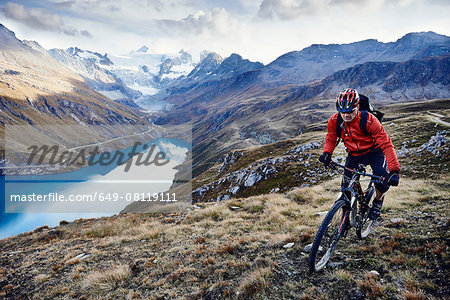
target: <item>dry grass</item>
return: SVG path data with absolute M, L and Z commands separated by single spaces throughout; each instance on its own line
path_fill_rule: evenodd
M 286 244 L 291 242 L 295 242 L 297 240 L 297 236 L 292 234 L 293 233 L 280 233 L 276 234 L 270 235 L 269 245 L 274 246 L 282 246 Z
M 226 254 L 226 253 L 230 254 L 235 252 L 243 242 L 243 240 L 241 239 L 235 240 L 231 239 L 226 242 L 218 245 L 218 246 L 216 249 L 216 253 L 221 254 Z
M 140 239 L 153 240 L 159 237 L 163 234 L 164 230 L 164 225 L 160 224 L 160 222 L 149 222 L 151 223 L 142 224 L 136 227 L 133 227 L 123 231 L 123 235 L 126 235 L 134 237 L 137 239 Z
M 109 270 L 103 271 L 95 271 L 89 274 L 83 281 L 82 285 L 85 291 L 93 295 L 102 295 L 109 292 L 121 287 L 124 286 L 125 282 L 131 277 L 131 272 L 128 266 L 120 265 Z
M 428 180 L 420 179 L 410 179 L 401 177 L 400 184 L 398 187 L 391 187 L 386 195 L 384 204 L 384 208 L 390 208 L 397 209 L 401 208 L 405 204 L 416 204 L 421 201 L 425 199 L 440 198 L 445 199 L 449 197 L 450 193 L 448 190 L 436 188 L 435 184 L 440 182 L 433 182 Z
M 340 269 L 341 270 L 338 270 L 334 273 L 335 279 L 336 277 L 339 281 L 340 280 L 351 283 L 352 282 L 354 281 L 354 275 L 350 272 L 346 270 Z
M 100 223 L 96 224 L 89 228 L 88 228 L 82 232 L 85 236 L 95 238 L 101 238 L 111 236 L 115 236 L 122 235 L 125 231 L 129 229 L 133 226 L 129 220 L 125 219 L 120 219 L 118 220 L 112 220 L 104 221 Z
M 191 214 L 190 215 L 190 222 L 199 222 L 203 220 L 208 220 L 217 221 L 215 222 L 221 221 L 225 218 L 230 216 L 232 214 L 231 213 L 227 206 L 214 204 L 209 204 L 206 208 L 199 210 L 196 211 Z
M 66 286 L 79 291 L 89 297 L 120 298 L 133 297 L 190 298 L 273 298 L 273 294 L 288 299 L 313 299 L 322 298 L 337 299 L 350 296 L 342 287 L 355 283 L 367 297 L 376 298 L 394 295 L 398 298 L 429 296 L 442 287 L 430 278 L 431 283 L 419 285 L 420 279 L 415 278 L 419 267 L 429 272 L 435 268 L 434 262 L 446 257 L 448 252 L 441 239 L 434 237 L 422 245 L 415 240 L 422 238 L 408 228 L 415 224 L 409 221 L 407 226 L 397 229 L 385 227 L 387 222 L 378 224 L 379 235 L 375 234 L 365 241 L 355 241 L 354 236 L 345 238 L 342 245 L 352 243 L 352 247 L 344 247 L 338 251 L 350 251 L 349 258 L 364 257 L 364 264 L 350 260 L 339 270 L 328 269 L 317 276 L 306 273 L 306 257 L 300 254 L 306 244 L 311 242 L 324 216 L 312 216 L 317 212 L 328 211 L 336 198 L 340 180 L 334 179 L 315 187 L 303 188 L 284 194 L 271 194 L 208 204 L 180 216 L 170 215 L 135 216 L 128 214 L 104 220 L 81 222 L 77 229 L 71 229 L 71 239 L 62 240 L 58 239 L 48 244 L 35 244 L 37 254 L 58 253 L 47 262 L 46 269 L 33 274 L 36 283 L 47 279 L 39 274 L 47 274 L 65 283 L 40 294 L 41 298 L 49 298 L 57 293 L 59 298 L 66 297 L 61 287 Z M 363 273 L 381 267 L 393 270 L 388 276 L 398 279 L 403 290 L 399 290 L 396 284 L 389 286 L 387 278 Z M 30 268 L 36 265 L 36 260 L 25 256 L 22 265 Z M 406 193 L 415 181 L 411 179 L 410 184 L 390 189 Z M 73 259 L 80 253 L 90 254 L 87 259 Z M 283 245 L 290 242 L 296 243 L 292 249 L 283 249 Z M 310 201 L 301 201 L 294 195 L 306 195 Z M 428 260 L 428 267 L 420 263 L 430 255 L 434 260 Z M 295 275 L 286 275 L 283 270 L 300 272 Z M 130 293 L 129 289 L 138 285 L 137 294 Z M 312 283 L 320 287 L 321 291 L 310 289 Z M 409 206 L 399 202 L 397 206 L 411 210 Z M 386 216 L 396 215 L 395 211 L 385 211 Z M 409 274 L 399 272 L 407 268 L 413 270 Z M 0 275 L 10 272 L 2 267 Z M 297 289 L 288 289 L 291 283 Z M 418 186 L 424 181 L 417 180 Z M 73 227 L 72 223 L 63 228 Z
M 388 254 L 392 252 L 393 250 L 394 249 L 399 247 L 400 245 L 400 243 L 392 239 L 388 239 L 390 240 L 383 240 L 382 242 L 381 249 L 383 253 Z
M 403 294 L 403 296 L 405 300 L 425 300 L 426 298 L 422 290 L 418 290 L 414 291 L 405 291 Z
M 407 261 L 404 255 L 397 255 L 393 257 L 391 257 L 390 256 L 389 261 L 394 264 L 398 265 L 402 265 L 406 264 Z
M 251 272 L 241 280 L 237 292 L 238 297 L 242 299 L 247 299 L 265 291 L 269 286 L 269 280 L 272 275 L 272 271 L 268 268 L 260 268 Z
M 48 281 L 51 277 L 49 274 L 40 274 L 38 275 L 34 278 L 34 279 L 37 285 L 38 284 L 42 284 Z
M 357 284 L 360 290 L 366 292 L 367 296 L 371 298 L 379 298 L 383 296 L 384 294 L 385 287 L 378 283 L 377 280 L 377 275 L 368 272 L 365 276 L 365 279 L 359 280 L 357 280 Z
M 321 208 L 324 205 L 333 203 L 340 189 L 340 179 L 341 178 L 337 177 L 333 179 L 322 183 L 322 184 L 309 187 L 300 188 L 293 191 L 287 193 L 286 197 L 300 204 L 305 204 L 309 206 L 313 205 L 315 209 Z
M 437 256 L 440 257 L 442 256 L 444 251 L 447 250 L 447 245 L 443 244 L 438 244 L 440 245 L 437 245 L 431 249 L 431 252 Z

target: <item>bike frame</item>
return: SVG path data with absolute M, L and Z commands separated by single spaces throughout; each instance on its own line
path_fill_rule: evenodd
M 337 166 L 345 169 L 351 172 L 353 175 L 347 187 L 342 189 L 338 195 L 337 200 L 342 199 L 349 203 L 349 208 L 344 215 L 341 221 L 339 229 L 339 234 L 341 234 L 349 229 L 353 226 L 357 226 L 354 216 L 352 218 L 351 212 L 355 209 L 357 209 L 357 205 L 354 204 L 359 202 L 363 200 L 364 194 L 360 185 L 359 180 L 360 176 L 370 177 L 371 179 L 366 191 L 370 189 L 373 183 L 380 183 L 384 181 L 384 177 L 382 177 L 366 173 L 364 165 L 360 165 L 358 169 L 352 169 L 333 161 L 332 160 L 331 165 L 333 167 Z M 347 192 L 349 192 L 351 196 L 349 200 L 345 194 Z M 350 219 L 349 226 L 345 226 L 347 220 Z M 359 188 L 355 188 L 356 185 Z

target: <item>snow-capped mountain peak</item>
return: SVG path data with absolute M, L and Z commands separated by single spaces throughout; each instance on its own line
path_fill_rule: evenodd
M 144 45 L 140 47 L 136 52 L 141 53 L 150 53 L 149 48 L 146 46 Z
M 73 56 L 89 60 L 93 62 L 97 63 L 101 65 L 113 65 L 112 61 L 108 58 L 106 52 L 104 56 L 97 52 L 91 52 L 93 51 L 79 49 L 78 47 L 71 47 L 66 50 L 68 54 Z

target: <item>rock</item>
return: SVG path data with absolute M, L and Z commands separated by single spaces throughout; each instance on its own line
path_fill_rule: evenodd
M 390 224 L 389 222 L 386 226 L 391 227 L 395 227 L 397 228 L 403 226 L 406 222 L 407 224 L 407 220 L 406 220 L 402 218 L 395 218 L 390 220 Z
M 428 142 L 419 147 L 417 151 L 420 152 L 424 150 L 428 150 L 426 151 L 433 153 L 431 154 L 438 155 L 439 153 L 439 148 L 445 144 L 449 143 L 448 142 L 446 138 L 446 136 L 448 133 L 448 131 L 444 130 L 437 133 L 436 134 L 436 135 L 431 137 Z
M 318 212 L 313 214 L 313 216 L 320 216 L 325 215 L 329 212 L 327 211 L 321 211 L 323 212 Z
M 87 254 L 83 252 L 84 253 L 81 253 L 72 259 L 76 259 L 83 260 L 90 256 L 91 256 L 91 254 Z
M 249 187 L 251 187 L 252 186 L 263 178 L 261 175 L 256 172 L 256 170 L 253 170 L 249 175 L 244 183 L 244 186 Z
M 309 244 L 305 246 L 303 251 L 306 253 L 309 253 L 312 247 L 312 243 L 310 244 Z M 319 252 L 322 252 L 323 251 L 323 247 L 319 246 Z
M 233 187 L 229 189 L 229 192 L 233 194 L 234 196 L 240 188 L 238 187 L 240 186 L 235 186 L 237 187 Z
M 332 268 L 336 268 L 344 264 L 344 262 L 330 262 L 326 265 L 328 265 L 328 267 Z
M 309 244 L 304 247 L 304 251 L 305 253 L 309 253 L 312 247 L 312 244 L 313 243 Z
M 391 219 L 390 222 L 393 224 L 402 224 L 407 222 L 408 221 L 402 218 L 393 218 L 395 219 Z
M 87 254 L 83 256 L 79 259 L 82 260 L 83 260 L 91 256 L 91 254 Z
M 234 151 L 230 153 L 229 153 L 219 160 L 219 162 L 223 161 L 223 163 L 219 170 L 219 174 L 221 174 L 232 166 L 243 154 L 243 152 L 239 151 Z
M 312 143 L 305 144 L 297 147 L 287 152 L 286 154 L 295 154 L 303 152 L 308 150 L 317 149 L 320 147 L 320 143 L 318 142 L 310 142 Z
M 375 275 L 378 276 L 380 275 L 379 272 L 375 271 L 377 270 L 373 270 L 368 273 L 370 273 Z
M 291 242 L 286 244 L 282 247 L 286 249 L 291 248 L 293 247 L 295 243 Z
M 230 209 L 234 211 L 235 211 L 241 208 L 242 207 L 235 206 L 231 206 Z

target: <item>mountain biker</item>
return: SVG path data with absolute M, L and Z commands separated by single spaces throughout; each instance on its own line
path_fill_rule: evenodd
M 343 120 L 342 124 L 341 137 L 348 153 L 346 161 L 346 166 L 351 169 L 357 168 L 359 164 L 370 165 L 374 175 L 382 176 L 386 179 L 381 183 L 375 184 L 376 195 L 369 216 L 370 220 L 376 220 L 380 214 L 384 199 L 384 194 L 389 188 L 389 186 L 397 186 L 399 182 L 399 165 L 393 144 L 383 127 L 376 117 L 369 112 L 367 118 L 367 131 L 369 135 L 363 133 L 360 127 L 361 113 L 359 110 L 359 102 L 360 98 L 358 93 L 355 89 L 347 88 L 340 93 L 336 99 L 336 108 L 338 112 L 330 117 L 327 126 L 327 131 L 323 153 L 318 160 L 327 167 L 331 162 L 331 157 L 334 150 L 338 143 L 337 130 L 336 130 L 338 115 L 339 113 Z M 348 186 L 348 180 L 344 179 L 351 177 L 351 171 L 345 170 L 341 186 L 344 188 Z

